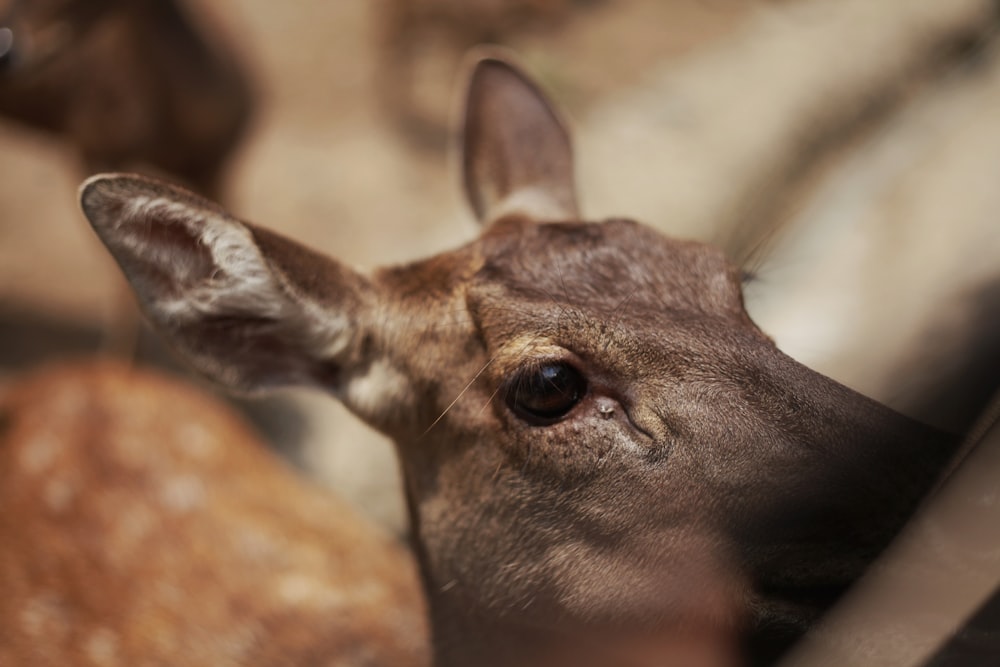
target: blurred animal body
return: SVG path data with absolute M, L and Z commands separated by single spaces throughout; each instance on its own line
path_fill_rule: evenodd
M 170 176 L 209 196 L 219 196 L 223 167 L 247 129 L 254 101 L 246 74 L 231 49 L 223 43 L 220 35 L 195 22 L 179 0 L 11 0 L 5 14 L 0 10 L 0 116 L 61 137 L 78 151 L 88 173 L 111 169 L 128 169 Z
M 222 406 L 204 393 L 162 376 L 106 362 L 55 365 L 14 384 L 0 398 L 0 624 L 0 664 L 7 666 L 124 665 L 339 665 L 421 666 L 427 664 L 426 614 L 413 561 L 407 552 L 337 499 L 299 479 Z
M 752 322 L 743 307 L 740 270 L 711 245 L 670 239 L 629 219 L 583 222 L 578 211 L 569 134 L 559 114 L 528 77 L 498 54 L 477 61 L 467 91 L 463 134 L 465 191 L 484 232 L 464 247 L 425 260 L 362 274 L 268 230 L 237 220 L 217 206 L 171 186 L 134 176 L 107 175 L 88 180 L 81 192 L 83 210 L 131 282 L 152 322 L 206 375 L 241 390 L 298 383 L 323 388 L 397 443 L 433 625 L 435 657 L 439 665 L 592 664 L 670 665 L 680 638 L 692 640 L 690 664 L 769 663 L 820 616 L 886 546 L 935 480 L 956 446 L 953 438 L 898 414 L 791 360 Z

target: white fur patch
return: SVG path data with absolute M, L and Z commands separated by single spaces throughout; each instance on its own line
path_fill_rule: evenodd
M 43 433 L 42 435 L 33 439 L 21 450 L 20 463 L 24 471 L 33 474 L 38 474 L 46 471 L 54 464 L 62 448 L 62 443 L 53 433 Z
M 100 666 L 111 666 L 119 664 L 119 647 L 120 641 L 116 633 L 109 628 L 101 627 L 92 632 L 87 638 L 84 644 L 84 650 L 91 663 Z
M 184 514 L 198 509 L 205 504 L 207 497 L 207 492 L 201 479 L 192 475 L 180 475 L 171 477 L 163 482 L 159 491 L 160 501 L 165 509 L 175 514 Z
M 21 607 L 19 615 L 20 626 L 23 632 L 29 637 L 40 642 L 55 644 L 64 641 L 70 629 L 69 619 L 65 602 L 56 591 L 42 591 L 41 593 L 28 599 Z
M 568 211 L 543 188 L 522 188 L 512 193 L 499 202 L 486 213 L 489 220 L 496 220 L 506 215 L 520 213 L 541 221 L 565 220 L 575 218 L 575 213 Z
M 53 514 L 61 514 L 68 510 L 76 500 L 78 494 L 78 490 L 77 486 L 66 479 L 61 477 L 57 477 L 47 481 L 43 490 L 43 495 L 46 506 Z
M 410 391 L 410 383 L 406 376 L 386 359 L 375 359 L 368 367 L 366 373 L 350 378 L 343 390 L 341 398 L 345 404 L 358 414 L 368 420 L 377 421 L 390 409 L 404 405 L 407 401 Z

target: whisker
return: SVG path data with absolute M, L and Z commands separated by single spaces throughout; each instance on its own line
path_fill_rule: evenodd
M 427 428 L 418 439 L 419 440 L 426 436 L 443 418 L 450 410 L 465 394 L 488 367 L 495 361 L 496 357 L 491 357 L 465 386 L 458 395 Z
M 480 410 L 478 414 L 482 414 L 489 406 L 497 395 L 502 387 L 502 384 L 500 384 L 489 397 Z
M 499 476 L 503 466 L 504 459 L 502 457 L 497 465 L 497 466 L 491 478 L 491 482 L 495 482 Z

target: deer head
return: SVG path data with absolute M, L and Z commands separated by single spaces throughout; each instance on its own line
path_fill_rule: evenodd
M 508 664 L 573 638 L 659 631 L 682 624 L 748 629 L 753 657 L 769 656 L 809 624 L 886 544 L 930 483 L 951 449 L 950 440 L 802 366 L 780 352 L 743 311 L 740 271 L 721 252 L 704 244 L 670 239 L 632 220 L 581 221 L 577 212 L 570 139 L 561 117 L 522 71 L 496 55 L 477 61 L 468 88 L 463 133 L 465 191 L 484 231 L 464 247 L 421 261 L 362 274 L 176 188 L 129 175 L 98 175 L 82 186 L 82 208 L 132 283 L 147 315 L 204 374 L 239 390 L 301 383 L 323 388 L 398 444 L 441 664 Z

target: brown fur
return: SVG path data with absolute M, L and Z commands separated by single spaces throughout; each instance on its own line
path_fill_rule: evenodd
M 52 368 L 19 382 L 0 402 L 0 591 L 0 665 L 243 665 L 426 665 L 426 622 L 414 566 L 406 552 L 337 499 L 298 478 L 222 406 L 203 393 L 162 377 L 104 362 Z
M 467 195 L 486 227 L 477 241 L 432 259 L 363 275 L 304 251 L 272 253 L 256 229 L 166 185 L 124 175 L 94 178 L 82 187 L 82 208 L 136 288 L 148 316 L 203 372 L 244 389 L 291 381 L 322 386 L 398 444 L 434 628 L 436 658 L 441 665 L 559 664 L 558 657 L 585 653 L 601 664 L 627 664 L 626 646 L 651 647 L 636 665 L 669 662 L 676 638 L 707 637 L 720 652 L 714 664 L 729 664 L 740 641 L 752 663 L 769 661 L 816 619 L 883 549 L 929 487 L 954 448 L 952 440 L 803 367 L 779 351 L 744 312 L 739 270 L 710 245 L 669 239 L 635 222 L 617 219 L 596 224 L 578 221 L 567 131 L 539 90 L 516 68 L 495 54 L 478 61 L 472 74 L 464 134 Z M 549 367 L 569 368 L 582 382 L 564 404 L 536 374 Z M 212 280 L 191 280 L 182 269 L 186 256 L 206 247 L 213 258 Z M 537 396 L 566 408 L 540 417 L 525 409 Z M 311 288 L 306 277 L 323 274 L 333 283 Z M 170 229 L 171 247 L 157 242 Z
M 88 173 L 111 169 L 132 169 L 167 174 L 208 195 L 218 197 L 224 165 L 246 130 L 253 102 L 247 79 L 237 59 L 216 32 L 205 30 L 189 17 L 188 10 L 177 0 L 14 0 L 7 15 L 0 15 L 0 26 L 12 30 L 13 45 L 0 64 L 0 115 L 61 137 L 78 151 Z

